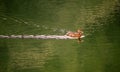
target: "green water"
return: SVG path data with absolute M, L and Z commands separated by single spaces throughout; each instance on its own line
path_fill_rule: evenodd
M 36 35 L 38 34 L 43 35 L 41 34 L 50 35 L 63 35 L 68 31 L 76 31 L 79 27 L 83 30 L 86 37 L 82 39 L 82 43 L 78 43 L 77 40 L 66 40 L 46 39 L 47 40 L 39 39 L 0 39 L 0 72 L 119 72 L 120 70 L 120 44 L 119 46 L 120 40 L 120 12 L 119 14 L 120 8 L 120 4 L 119 0 L 91 0 L 93 1 L 87 0 L 59 0 L 61 1 L 55 0 L 4 0 L 0 0 L 0 35 L 24 34 L 29 35 L 29 34 Z

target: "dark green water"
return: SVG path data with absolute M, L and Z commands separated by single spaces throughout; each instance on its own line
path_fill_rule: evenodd
M 119 0 L 59 0 L 61 1 L 55 0 L 0 0 L 0 35 L 24 34 L 38 34 L 42 35 L 43 34 L 50 35 L 54 34 L 55 35 L 63 35 L 68 31 L 75 31 L 79 28 L 81 28 L 86 36 L 81 43 L 78 43 L 77 40 L 62 40 L 50 39 L 46 40 L 38 39 L 0 39 L 0 72 L 119 72 L 120 70 L 120 44 L 119 46 L 120 40 L 120 8 L 120 4 Z

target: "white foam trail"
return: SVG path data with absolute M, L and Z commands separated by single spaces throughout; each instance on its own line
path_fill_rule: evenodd
M 21 38 L 30 39 L 28 38 L 37 39 L 77 39 L 77 37 L 72 37 L 65 35 L 8 35 L 10 36 L 4 35 L 0 35 L 0 38 Z M 82 38 L 86 37 L 84 36 L 84 35 L 80 37 Z

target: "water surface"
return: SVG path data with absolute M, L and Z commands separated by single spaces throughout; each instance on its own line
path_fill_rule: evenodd
M 66 39 L 68 40 L 46 39 L 47 40 L 39 39 L 0 39 L 0 72 L 119 72 L 120 70 L 120 56 L 119 58 L 120 52 L 119 46 L 120 40 L 120 20 L 119 22 L 120 15 L 119 10 L 120 12 L 120 4 L 119 0 L 91 0 L 93 1 L 87 0 L 63 0 L 59 1 L 55 0 L 48 1 L 50 0 L 19 0 L 21 1 L 15 0 L 0 0 L 0 35 L 14 35 L 12 34 L 21 35 L 23 34 L 28 35 L 44 35 L 63 35 L 68 31 L 76 31 L 79 27 L 83 30 L 86 37 L 81 40 L 83 41 L 79 44 L 77 40 L 72 40 Z

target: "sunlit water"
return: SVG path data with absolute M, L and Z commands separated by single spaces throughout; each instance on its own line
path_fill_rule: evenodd
M 29 0 L 31 1 L 23 0 L 19 1 L 15 0 L 7 1 L 1 0 L 0 7 L 0 35 L 2 35 L 9 36 L 14 34 L 17 35 L 59 35 L 57 36 L 64 35 L 68 31 L 75 31 L 80 28 L 84 31 L 85 38 L 83 38 L 80 43 L 79 41 L 75 39 L 67 39 L 63 40 L 57 39 L 6 39 L 0 39 L 0 72 L 119 72 L 120 70 L 120 48 L 120 44 L 119 46 L 120 40 L 120 20 L 119 22 L 120 15 L 119 10 L 120 12 L 120 5 L 119 0 L 91 0 L 93 1 L 87 0 L 69 0 L 71 1 L 65 0 L 58 1 L 56 0 L 51 1 L 45 0 Z

